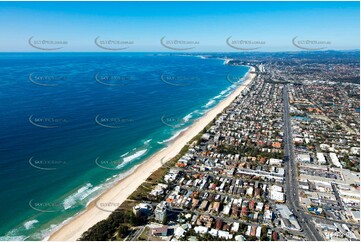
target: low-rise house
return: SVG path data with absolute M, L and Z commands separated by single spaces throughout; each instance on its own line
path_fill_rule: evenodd
M 155 236 L 167 236 L 168 234 L 168 226 L 161 226 L 163 227 L 152 228 L 152 235 Z

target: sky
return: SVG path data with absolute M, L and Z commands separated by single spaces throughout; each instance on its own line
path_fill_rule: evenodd
M 211 52 L 236 51 L 296 51 L 301 49 L 294 45 L 295 41 L 301 45 L 313 48 L 319 47 L 338 50 L 351 49 L 359 49 L 360 21 L 360 2 L 355 2 L 0 2 L 0 52 L 81 51 L 114 51 L 141 52 L 145 51 L 158 52 L 181 51 Z M 63 43 L 52 43 L 48 41 L 60 41 Z M 113 40 L 107 45 L 106 40 Z M 174 40 L 185 41 L 175 43 Z M 57 47 L 61 48 L 56 50 L 51 49 Z

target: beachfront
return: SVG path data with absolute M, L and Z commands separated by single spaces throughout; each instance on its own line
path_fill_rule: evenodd
M 100 221 L 107 218 L 111 212 L 111 210 L 107 211 L 99 209 L 96 204 L 112 202 L 114 204 L 121 204 L 156 170 L 162 166 L 162 159 L 164 163 L 176 156 L 187 143 L 195 136 L 220 113 L 228 106 L 230 105 L 237 96 L 241 94 L 245 87 L 251 83 L 255 76 L 253 67 L 250 67 L 250 71 L 244 83 L 225 99 L 199 119 L 186 130 L 182 133 L 166 148 L 160 151 L 155 154 L 141 165 L 131 174 L 120 181 L 89 204 L 85 211 L 70 221 L 50 236 L 49 240 L 76 240 L 86 231 L 95 224 Z

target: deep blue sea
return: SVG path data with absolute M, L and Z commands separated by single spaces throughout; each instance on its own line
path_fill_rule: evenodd
M 176 56 L 168 54 L 136 53 L 1 53 L 0 58 L 0 176 L 0 240 L 38 240 L 47 236 L 51 230 L 67 219 L 82 211 L 89 202 L 115 182 L 123 177 L 148 157 L 165 147 L 183 130 L 229 94 L 242 80 L 234 84 L 232 82 L 245 75 L 249 68 L 224 65 L 224 60 L 205 58 L 198 56 Z

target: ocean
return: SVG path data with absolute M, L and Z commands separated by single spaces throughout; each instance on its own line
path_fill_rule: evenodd
M 248 70 L 245 66 L 229 66 L 224 64 L 224 60 L 193 56 L 152 53 L 0 53 L 0 151 L 1 155 L 0 170 L 0 209 L 0 240 L 39 240 L 49 235 L 52 230 L 84 209 L 88 203 L 103 191 L 130 172 L 144 160 L 163 148 L 198 118 L 231 93 L 242 81 Z

